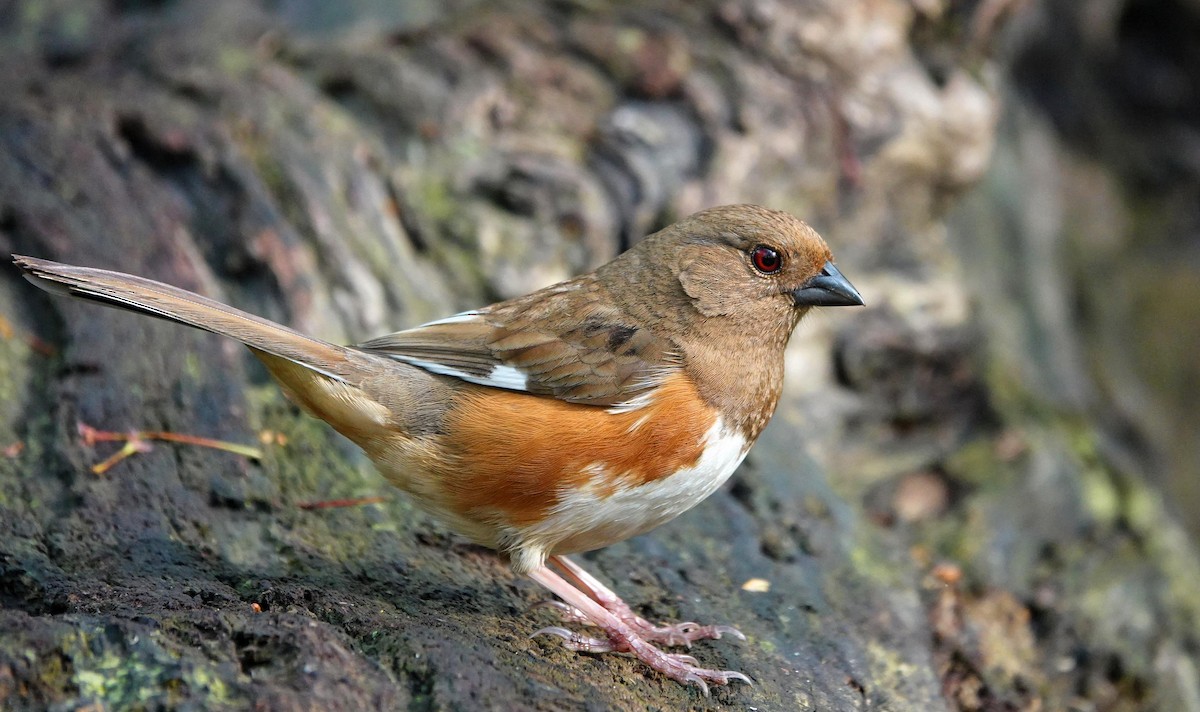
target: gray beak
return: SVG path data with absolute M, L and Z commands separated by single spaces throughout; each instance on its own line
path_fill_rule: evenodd
M 826 262 L 821 273 L 807 281 L 804 285 L 791 293 L 796 306 L 863 306 L 864 302 L 861 295 L 831 262 Z

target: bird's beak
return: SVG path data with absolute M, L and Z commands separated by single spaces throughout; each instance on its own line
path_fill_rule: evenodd
M 823 267 L 822 272 L 791 293 L 796 306 L 863 306 L 864 301 L 861 295 L 832 263 L 827 261 Z

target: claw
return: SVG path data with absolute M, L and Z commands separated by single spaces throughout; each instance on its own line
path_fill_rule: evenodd
M 733 680 L 738 680 L 746 684 L 753 686 L 754 684 L 751 678 L 744 674 L 736 671 L 723 671 L 722 673 L 725 677 L 727 682 Z
M 698 660 L 692 656 L 684 654 L 669 654 L 671 658 L 687 665 L 698 666 Z
M 557 626 L 549 626 L 541 629 L 531 634 L 530 639 L 545 634 L 561 637 L 564 641 L 564 647 L 577 652 L 602 653 L 616 651 L 614 645 L 609 641 L 591 637 Z
M 568 629 L 555 626 L 550 626 L 539 629 L 529 636 L 530 639 L 543 635 L 553 635 L 561 637 L 566 640 L 570 640 L 576 633 Z
M 705 678 L 719 685 L 725 685 L 734 680 L 753 686 L 753 681 L 747 676 L 737 671 L 720 671 L 696 669 L 689 672 L 680 679 L 681 682 L 695 685 L 700 688 L 703 695 L 708 698 L 711 692 Z
M 699 687 L 704 697 L 709 699 L 710 695 L 709 688 L 705 681 L 699 676 L 693 673 L 694 674 L 689 674 L 683 678 L 683 682 Z
M 713 632 L 713 639 L 720 639 L 723 634 L 727 634 L 743 642 L 747 640 L 747 636 L 735 627 L 726 625 L 709 626 Z

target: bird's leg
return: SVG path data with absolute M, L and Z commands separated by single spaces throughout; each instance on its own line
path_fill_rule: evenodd
M 632 628 L 645 640 L 671 646 L 685 646 L 689 648 L 694 641 L 708 639 L 718 639 L 727 634 L 740 640 L 746 640 L 745 635 L 735 628 L 727 625 L 702 625 L 692 622 L 654 625 L 638 615 L 613 591 L 565 556 L 551 556 L 550 561 L 562 571 L 580 589 L 602 606 Z M 570 621 L 587 623 L 586 617 L 579 614 L 577 610 L 563 609 L 560 605 L 563 617 Z
M 552 634 L 563 638 L 568 648 L 583 652 L 615 652 L 630 653 L 652 668 L 681 683 L 695 685 L 708 695 L 708 683 L 724 685 L 736 679 L 750 684 L 750 679 L 742 673 L 701 668 L 692 656 L 680 654 L 666 653 L 655 647 L 633 627 L 543 564 L 528 574 L 530 578 L 546 587 L 588 622 L 602 630 L 605 638 L 591 638 L 560 627 L 545 628 L 533 634 Z

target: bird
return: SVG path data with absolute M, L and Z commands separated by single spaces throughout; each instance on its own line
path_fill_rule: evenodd
M 782 393 L 785 348 L 800 319 L 814 307 L 864 305 L 863 298 L 835 265 L 830 249 L 814 228 L 788 213 L 753 205 L 726 205 L 700 211 L 658 231 L 593 271 L 531 293 L 349 346 L 334 345 L 191 292 L 133 275 L 13 254 L 14 263 L 32 283 L 50 292 L 85 299 L 228 336 L 248 346 L 292 401 L 360 446 L 382 475 L 455 533 L 504 554 L 513 570 L 550 590 L 563 621 L 594 629 L 588 633 L 553 625 L 533 633 L 557 636 L 573 651 L 628 653 L 665 676 L 709 694 L 709 686 L 752 681 L 742 672 L 703 668 L 693 656 L 665 650 L 727 635 L 746 639 L 734 626 L 649 622 L 570 557 L 640 535 L 684 513 L 716 491 L 738 467 L 772 415 Z

